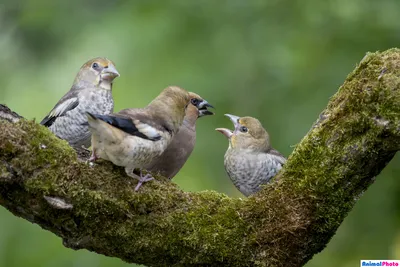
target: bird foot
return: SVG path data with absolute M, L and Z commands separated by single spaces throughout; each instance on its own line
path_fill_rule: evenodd
M 96 154 L 95 155 L 95 151 L 93 148 L 92 151 L 91 155 L 89 159 L 89 162 L 93 162 L 97 160 L 98 158 Z
M 141 187 L 143 183 L 153 180 L 154 180 L 154 179 L 151 174 L 147 174 L 144 176 L 143 177 L 142 172 L 140 172 L 140 177 L 138 179 L 139 181 L 136 187 L 135 186 L 135 191 L 138 191 L 140 187 Z

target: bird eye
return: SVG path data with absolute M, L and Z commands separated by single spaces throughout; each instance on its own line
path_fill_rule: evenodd
M 241 126 L 240 129 L 240 131 L 244 133 L 248 132 L 248 128 L 244 126 Z
M 96 62 L 92 64 L 92 68 L 95 69 L 97 69 L 99 67 L 98 62 L 97 64 Z
M 199 102 L 199 100 L 195 98 L 193 98 L 192 97 L 191 102 L 194 106 L 197 106 Z

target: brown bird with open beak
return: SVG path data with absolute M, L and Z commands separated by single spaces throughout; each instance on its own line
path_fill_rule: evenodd
M 229 147 L 225 154 L 224 161 L 225 168 L 228 175 L 239 191 L 246 196 L 252 195 L 261 189 L 260 185 L 268 183 L 279 171 L 286 161 L 285 157 L 277 151 L 272 148 L 270 144 L 269 135 L 262 125 L 259 120 L 251 117 L 242 117 L 226 114 L 234 124 L 234 131 L 224 128 L 215 129 L 225 135 L 229 140 Z
M 185 114 L 186 108 L 190 99 L 188 92 L 181 88 L 174 86 L 170 86 L 163 90 L 149 105 L 144 108 L 140 108 L 124 109 L 117 113 L 106 115 L 88 114 L 88 121 L 90 130 L 92 133 L 92 155 L 91 160 L 95 160 L 97 157 L 110 161 L 116 165 L 125 167 L 126 173 L 130 176 L 140 180 L 135 190 L 139 189 L 142 183 L 152 180 L 154 178 L 149 174 L 139 177 L 133 173 L 134 169 L 143 169 L 164 152 L 178 131 L 182 124 Z
M 198 95 L 192 92 L 189 92 L 190 99 L 183 122 L 178 132 L 173 139 L 171 143 L 161 156 L 148 165 L 145 169 L 154 173 L 158 173 L 163 176 L 172 179 L 181 169 L 191 154 L 194 148 L 196 140 L 196 122 L 198 118 L 209 115 L 215 114 L 207 109 L 207 107 L 214 108 L 208 102 Z
M 56 135 L 62 139 L 68 141 L 71 146 L 80 148 L 81 146 L 90 147 L 91 135 L 87 123 L 87 118 L 85 113 L 88 112 L 103 115 L 113 113 L 114 103 L 112 96 L 112 85 L 115 78 L 119 76 L 114 64 L 110 59 L 98 57 L 88 61 L 82 66 L 77 75 L 71 88 L 58 102 L 50 112 L 40 123 L 47 127 Z

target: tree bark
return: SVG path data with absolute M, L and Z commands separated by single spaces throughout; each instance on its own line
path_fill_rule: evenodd
M 120 258 L 127 262 L 143 264 L 149 266 L 184 266 L 193 265 L 216 266 L 302 266 L 324 248 L 355 203 L 400 148 L 400 50 L 392 49 L 387 51 L 367 54 L 335 94 L 308 133 L 296 147 L 282 170 L 273 181 L 257 194 L 246 199 L 237 199 L 212 191 L 193 193 L 183 192 L 173 183 L 161 177 L 141 188 L 139 192 L 134 192 L 136 181 L 126 176 L 123 169 L 104 161 L 91 165 L 78 159 L 74 150 L 64 141 L 57 138 L 46 128 L 34 122 L 21 119 L 3 106 L 0 110 L 0 116 L 8 119 L 0 121 L 0 203 L 15 215 L 24 218 L 61 237 L 65 246 L 74 249 L 85 249 L 106 255 Z

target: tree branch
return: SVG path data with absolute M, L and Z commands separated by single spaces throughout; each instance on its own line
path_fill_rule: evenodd
M 85 249 L 106 255 L 120 258 L 128 262 L 144 264 L 150 266 L 180 266 L 195 265 L 218 266 L 301 266 L 324 248 L 356 201 L 400 148 L 400 50 L 392 49 L 384 52 L 368 54 L 348 77 L 329 103 L 309 132 L 297 146 L 283 169 L 274 181 L 256 195 L 245 200 L 231 198 L 215 192 L 186 193 L 182 191 L 173 183 L 161 178 L 156 182 L 149 183 L 138 192 L 133 191 L 136 181 L 126 176 L 122 169 L 104 161 L 91 166 L 77 159 L 76 153 L 66 142 L 58 139 L 45 128 L 31 121 L 10 119 L 11 115 L 0 108 L 0 117 L 8 116 L 8 121 L 0 121 L 0 203 L 14 214 L 37 224 L 61 237 L 65 246 L 75 249 Z

